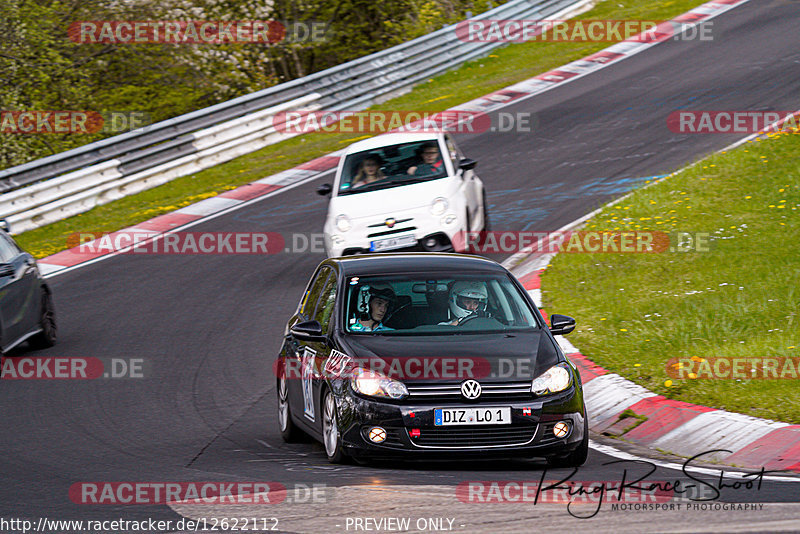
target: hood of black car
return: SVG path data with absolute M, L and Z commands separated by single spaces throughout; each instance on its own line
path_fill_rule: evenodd
M 356 359 L 357 365 L 378 371 L 410 384 L 427 382 L 456 383 L 472 377 L 482 382 L 516 382 L 528 380 L 539 375 L 559 361 L 558 351 L 545 331 L 537 330 L 528 332 L 423 336 L 388 335 L 351 335 L 341 339 L 342 347 L 347 354 Z

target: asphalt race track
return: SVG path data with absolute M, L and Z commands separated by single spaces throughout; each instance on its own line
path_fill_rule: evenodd
M 569 525 L 613 532 L 672 531 L 775 531 L 800 529 L 800 505 L 768 504 L 756 512 L 708 511 L 655 513 L 603 512 L 584 523 L 573 523 L 565 505 L 469 505 L 453 500 L 457 483 L 472 480 L 539 480 L 544 463 L 519 460 L 441 464 L 419 463 L 336 466 L 328 465 L 322 445 L 310 442 L 286 446 L 277 432 L 275 378 L 271 369 L 284 327 L 322 253 L 284 253 L 271 256 L 118 256 L 51 278 L 59 318 L 60 342 L 55 348 L 39 353 L 17 351 L 13 356 L 32 355 L 143 359 L 144 378 L 53 381 L 4 380 L 0 385 L 3 431 L 0 437 L 0 517 L 71 519 L 128 519 L 230 516 L 233 511 L 222 507 L 78 505 L 68 499 L 70 485 L 86 481 L 275 481 L 292 488 L 295 483 L 328 485 L 327 503 L 285 503 L 257 510 L 240 507 L 236 513 L 278 518 L 277 530 L 299 532 L 347 532 L 346 518 L 394 516 L 454 518 L 454 532 L 530 531 Z M 477 171 L 487 186 L 493 230 L 553 231 L 653 176 L 666 173 L 739 139 L 741 135 L 677 135 L 668 130 L 665 117 L 675 109 L 790 110 L 800 109 L 800 34 L 797 30 L 798 2 L 755 0 L 714 19 L 714 42 L 666 42 L 603 70 L 503 109 L 505 113 L 527 112 L 536 115 L 535 131 L 462 135 L 457 139 L 465 154 L 479 161 Z M 192 231 L 266 231 L 284 234 L 321 232 L 327 201 L 313 192 L 322 180 L 296 187 L 197 226 Z M 717 502 L 798 503 L 800 484 L 766 480 L 759 490 L 725 490 Z M 616 459 L 592 449 L 587 463 L 573 478 L 588 481 L 620 481 L 622 466 L 605 464 Z M 660 467 L 648 480 L 686 479 L 679 471 Z M 549 473 L 548 478 L 570 473 L 562 470 Z

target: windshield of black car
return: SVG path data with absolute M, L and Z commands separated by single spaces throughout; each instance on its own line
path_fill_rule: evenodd
M 387 146 L 350 154 L 345 159 L 338 191 L 338 195 L 355 194 L 372 190 L 392 187 L 441 178 L 446 176 L 446 168 L 437 141 L 429 140 Z
M 346 286 L 343 324 L 347 332 L 356 334 L 365 333 L 387 335 L 431 335 L 522 331 L 539 328 L 530 305 L 519 289 L 506 275 L 490 273 L 478 275 L 409 275 L 354 277 L 349 278 Z

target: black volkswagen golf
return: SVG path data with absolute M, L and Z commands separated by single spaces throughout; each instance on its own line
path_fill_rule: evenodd
M 552 315 L 550 328 L 520 283 L 502 266 L 481 257 L 453 254 L 411 253 L 368 255 L 324 260 L 316 269 L 294 315 L 287 324 L 283 345 L 274 366 L 277 378 L 280 434 L 291 442 L 301 431 L 323 442 L 329 461 L 340 462 L 347 458 L 366 459 L 403 455 L 428 456 L 461 454 L 542 457 L 555 466 L 578 466 L 586 461 L 588 450 L 588 425 L 579 372 L 558 347 L 553 335 L 572 332 L 576 321 L 564 315 Z

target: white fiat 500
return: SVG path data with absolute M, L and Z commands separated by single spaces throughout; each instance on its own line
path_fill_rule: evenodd
M 334 184 L 324 184 L 316 190 L 322 195 L 331 195 L 324 231 L 325 245 L 328 257 L 374 252 L 395 251 L 465 251 L 465 232 L 489 229 L 483 183 L 473 170 L 477 162 L 464 157 L 448 133 L 390 133 L 355 143 L 348 148 L 340 160 Z

